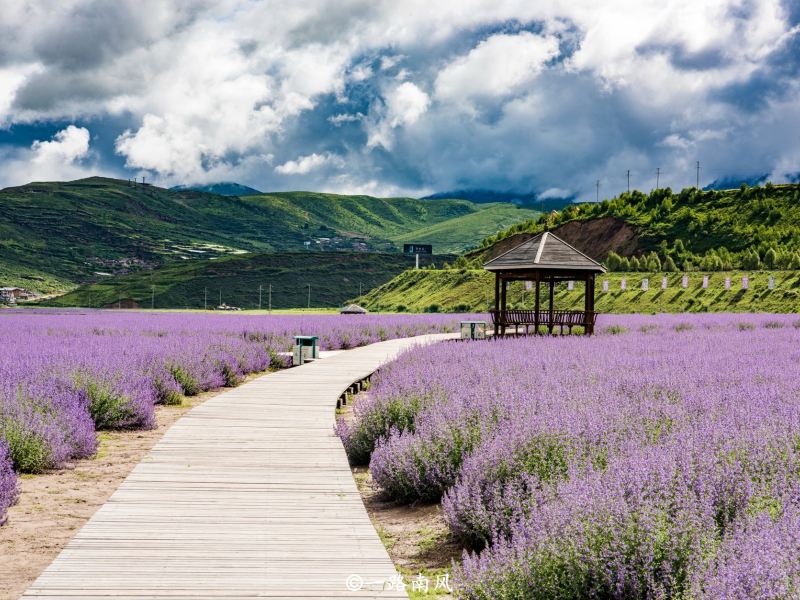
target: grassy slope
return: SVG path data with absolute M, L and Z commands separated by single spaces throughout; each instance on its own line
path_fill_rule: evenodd
M 459 252 L 469 248 L 471 240 L 477 235 L 482 239 L 523 220 L 535 218 L 540 213 L 529 208 L 524 208 L 509 204 L 498 203 L 480 205 L 481 210 L 461 216 L 420 228 L 410 233 L 403 233 L 392 236 L 392 240 L 398 243 L 429 243 L 435 245 L 435 251 L 444 253 Z
M 358 296 L 360 282 L 365 291 L 383 283 L 413 265 L 413 259 L 399 254 L 361 253 L 300 253 L 249 254 L 166 266 L 159 269 L 112 278 L 99 283 L 83 286 L 63 296 L 50 300 L 46 305 L 98 307 L 111 305 L 121 299 L 136 301 L 143 308 L 150 308 L 152 286 L 155 286 L 155 308 L 203 308 L 204 289 L 208 289 L 208 307 L 219 304 L 219 293 L 221 289 L 223 303 L 249 309 L 258 307 L 258 286 L 263 285 L 262 307 L 266 308 L 268 300 L 267 289 L 272 284 L 272 299 L 274 308 L 287 308 L 307 306 L 307 284 L 312 284 L 311 307 L 334 307 Z
M 129 186 L 125 181 L 96 177 L 72 182 L 36 183 L 0 191 L 0 285 L 18 285 L 46 292 L 96 278 L 95 272 L 115 273 L 201 257 L 222 256 L 237 251 L 257 252 L 304 250 L 303 242 L 321 237 L 363 236 L 372 250 L 395 250 L 394 237 L 416 238 L 412 231 L 484 211 L 482 206 L 463 200 L 378 199 L 366 196 L 345 196 L 300 192 L 229 197 L 193 191 L 176 192 L 154 187 Z M 477 219 L 472 230 L 462 223 L 458 227 L 462 249 L 477 244 L 485 234 L 486 222 Z M 483 214 L 490 220 L 494 215 L 506 219 L 497 210 Z M 120 263 L 132 259 L 139 261 L 132 266 Z M 449 241 L 450 249 L 459 246 Z
M 612 273 L 600 277 L 596 285 L 597 293 L 596 307 L 598 311 L 616 313 L 639 312 L 729 311 L 740 312 L 800 312 L 800 271 L 745 272 L 709 273 L 709 289 L 701 289 L 703 273 L 690 273 L 689 288 L 684 290 L 680 286 L 681 274 L 668 274 L 669 288 L 661 291 L 661 274 L 629 273 Z M 475 269 L 449 269 L 445 270 L 414 270 L 405 272 L 365 295 L 363 305 L 373 310 L 398 310 L 423 311 L 436 304 L 441 310 L 486 311 L 493 300 L 493 276 L 486 271 Z M 558 285 L 555 303 L 556 308 L 582 307 L 584 287 L 576 282 L 574 291 L 568 292 L 566 284 Z M 523 287 L 521 283 L 511 285 L 509 293 L 510 305 L 522 308 Z M 750 276 L 750 290 L 740 290 L 742 275 Z M 769 275 L 775 275 L 777 289 L 769 290 L 767 284 Z M 526 294 L 524 308 L 532 308 L 533 296 L 530 292 Z M 724 290 L 724 277 L 732 277 L 731 291 Z M 648 291 L 641 291 L 641 281 L 649 277 L 650 287 Z M 609 292 L 602 292 L 603 279 L 609 279 Z M 627 281 L 627 290 L 620 290 L 620 281 L 624 277 Z
M 763 256 L 768 248 L 796 251 L 800 245 L 800 184 L 769 185 L 762 187 L 715 191 L 698 191 L 692 188 L 673 194 L 670 189 L 657 190 L 648 195 L 636 191 L 599 203 L 588 203 L 571 206 L 550 217 L 549 226 L 554 227 L 573 219 L 584 220 L 610 215 L 621 218 L 638 228 L 642 250 L 657 250 L 664 241 L 671 247 L 676 239 L 681 239 L 688 250 L 698 254 L 723 247 L 731 251 L 740 251 L 753 247 Z M 512 227 L 494 237 L 484 240 L 485 246 L 511 234 L 526 231 L 539 232 L 545 224 L 529 221 Z

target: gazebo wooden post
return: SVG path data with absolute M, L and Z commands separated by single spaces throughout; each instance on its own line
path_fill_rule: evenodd
M 534 324 L 534 331 L 537 336 L 539 334 L 540 318 L 540 272 L 536 270 L 535 277 L 535 301 Z
M 585 292 L 585 297 L 584 310 L 586 314 L 585 319 L 586 319 L 585 334 L 588 335 L 593 335 L 593 316 L 594 310 L 595 288 L 595 278 L 594 274 L 589 274 L 586 279 Z
M 549 333 L 552 335 L 554 327 L 554 287 L 555 283 L 554 278 L 551 274 L 549 281 L 549 306 L 548 329 Z
M 507 295 L 508 281 L 506 278 L 502 278 L 501 285 L 501 312 L 504 316 L 507 310 Z M 503 324 L 501 327 L 501 335 L 505 337 L 505 332 L 506 328 L 505 323 L 505 316 L 503 318 Z
M 495 313 L 498 313 L 500 306 L 500 273 L 495 271 L 494 299 L 494 309 Z

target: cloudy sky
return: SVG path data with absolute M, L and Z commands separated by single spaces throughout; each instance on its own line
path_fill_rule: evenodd
M 421 195 L 452 190 L 476 189 L 593 199 L 598 178 L 602 197 L 624 191 L 629 168 L 633 186 L 651 190 L 659 167 L 663 184 L 678 188 L 695 184 L 695 160 L 702 161 L 701 181 L 766 174 L 775 182 L 796 178 L 800 168 L 800 2 L 796 0 L 23 0 L 0 0 L 0 186 L 101 174 L 127 178 L 135 175 L 162 184 L 238 181 L 265 190 L 308 189 L 348 193 Z

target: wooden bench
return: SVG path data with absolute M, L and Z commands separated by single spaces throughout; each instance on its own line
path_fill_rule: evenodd
M 560 327 L 560 333 L 564 334 L 565 327 L 571 335 L 573 327 L 580 326 L 589 332 L 593 331 L 596 318 L 596 312 L 559 310 L 550 311 L 538 311 L 538 317 L 535 310 L 512 310 L 498 311 L 492 310 L 490 313 L 496 335 L 505 335 L 506 328 L 515 327 L 515 333 L 519 334 L 520 327 L 524 327 L 527 335 L 531 326 L 536 327 L 544 324 L 552 334 L 556 327 Z

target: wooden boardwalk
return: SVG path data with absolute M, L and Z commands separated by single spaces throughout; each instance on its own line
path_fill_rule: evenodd
M 432 335 L 384 342 L 330 356 L 307 365 L 268 375 L 213 397 L 184 416 L 168 432 L 26 592 L 25 597 L 143 599 L 248 598 L 406 598 L 404 591 L 382 589 L 396 572 L 369 519 L 351 475 L 343 446 L 333 433 L 335 400 L 347 387 L 412 345 L 446 339 L 449 335 Z

